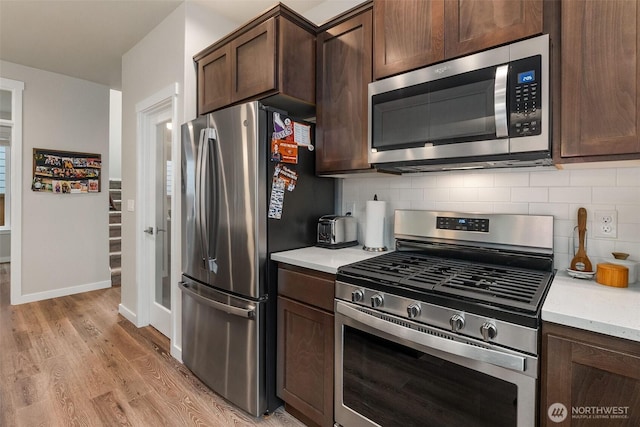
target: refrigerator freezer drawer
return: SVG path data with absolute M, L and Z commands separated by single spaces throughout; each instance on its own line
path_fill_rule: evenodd
M 262 415 L 266 410 L 266 386 L 264 382 L 264 332 L 264 302 L 257 302 L 236 297 L 213 289 L 183 276 L 183 280 L 179 285 L 182 291 L 182 356 L 184 364 L 211 389 L 245 411 L 256 417 Z

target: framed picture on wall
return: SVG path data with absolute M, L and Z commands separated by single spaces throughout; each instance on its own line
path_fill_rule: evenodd
M 49 192 L 57 194 L 90 193 L 96 193 L 101 191 L 101 154 L 75 152 L 35 148 L 33 148 L 33 172 L 32 191 Z

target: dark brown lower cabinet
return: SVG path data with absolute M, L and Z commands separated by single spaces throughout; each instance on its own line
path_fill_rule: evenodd
M 542 392 L 540 410 L 541 426 L 583 426 L 587 427 L 606 426 L 640 426 L 640 342 L 623 339 L 550 323 L 543 323 L 543 331 L 541 381 Z
M 333 426 L 334 350 L 334 317 L 333 310 L 334 276 L 303 269 L 285 267 L 278 270 L 278 353 L 277 382 L 278 394 L 285 402 L 286 410 L 309 426 Z

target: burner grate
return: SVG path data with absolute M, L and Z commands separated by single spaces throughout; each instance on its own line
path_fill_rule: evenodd
M 480 263 L 462 260 L 435 257 L 416 252 L 394 252 L 350 265 L 342 270 L 348 274 L 399 285 L 405 287 L 465 298 L 490 304 L 530 311 L 535 311 L 552 276 L 550 272 Z

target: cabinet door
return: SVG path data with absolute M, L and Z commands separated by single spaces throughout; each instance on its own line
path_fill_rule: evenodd
M 374 13 L 374 78 L 378 79 L 425 66 L 428 64 L 440 61 L 444 58 L 444 0 L 427 1 L 423 0 L 375 0 L 373 9 Z
M 537 34 L 543 33 L 543 0 L 457 0 L 459 1 L 445 1 L 445 58 L 451 58 L 492 47 Z
M 317 140 L 316 173 L 325 173 L 369 169 L 367 154 L 367 86 L 372 76 L 372 14 L 369 10 L 318 35 L 318 68 L 317 121 L 316 134 Z
M 278 365 L 277 380 L 278 396 L 319 426 L 333 426 L 333 384 L 334 338 L 334 316 L 316 308 L 279 296 L 278 301 Z
M 198 62 L 198 114 L 201 115 L 222 107 L 228 105 L 231 101 L 231 70 L 230 49 L 228 44 L 208 54 Z
M 640 4 L 636 1 L 565 1 L 561 2 L 561 50 L 561 157 L 614 155 L 619 154 L 640 153 Z
M 553 325 L 546 325 L 543 343 L 542 394 L 540 413 L 541 425 L 552 426 L 640 426 L 640 343 L 606 336 L 570 328 Z
M 231 73 L 233 77 L 232 88 L 232 102 L 244 100 L 276 88 L 276 77 L 275 62 L 277 57 L 276 50 L 276 18 L 270 18 L 230 42 L 232 59 Z

